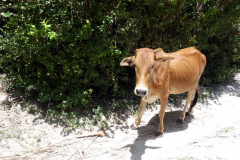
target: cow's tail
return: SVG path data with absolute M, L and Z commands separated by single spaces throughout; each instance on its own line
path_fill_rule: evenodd
M 189 112 L 190 111 L 192 111 L 192 108 L 196 105 L 199 93 L 198 88 L 197 86 L 195 93 L 195 96 L 190 106 Z

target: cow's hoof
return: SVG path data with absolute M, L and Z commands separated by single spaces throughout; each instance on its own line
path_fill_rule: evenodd
M 154 135 L 157 137 L 161 137 L 159 138 L 163 137 L 163 132 L 157 131 L 157 133 L 156 131 Z
M 177 125 L 183 124 L 184 121 L 180 118 L 178 118 L 176 122 Z
M 192 114 L 188 112 L 186 112 L 185 115 L 188 116 L 192 116 Z
M 186 112 L 185 115 L 188 116 L 193 117 L 193 114 L 188 112 Z
M 138 128 L 134 123 L 130 126 L 132 130 L 137 130 Z

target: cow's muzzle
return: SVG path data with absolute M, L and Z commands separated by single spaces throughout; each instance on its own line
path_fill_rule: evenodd
M 135 94 L 139 96 L 146 96 L 148 91 L 147 89 L 141 88 L 136 88 L 135 90 Z

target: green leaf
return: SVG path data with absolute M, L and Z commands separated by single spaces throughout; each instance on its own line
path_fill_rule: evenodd
M 7 13 L 2 12 L 1 14 L 4 18 L 5 16 L 6 18 L 11 16 L 11 14 L 8 10 Z

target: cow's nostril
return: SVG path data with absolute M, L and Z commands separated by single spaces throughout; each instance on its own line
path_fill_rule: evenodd
M 142 94 L 146 95 L 147 91 L 143 91 L 145 92 Z

